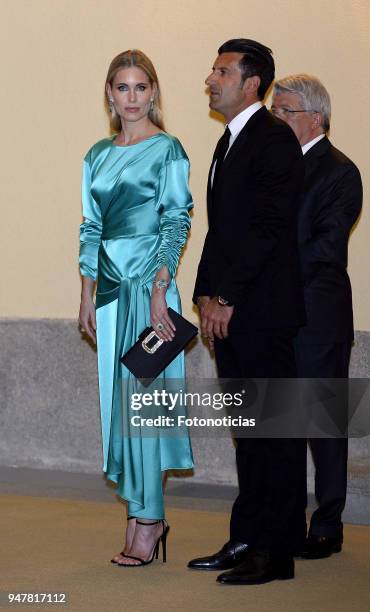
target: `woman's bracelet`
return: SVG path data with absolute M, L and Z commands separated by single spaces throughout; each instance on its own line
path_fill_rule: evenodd
M 153 282 L 153 286 L 154 286 L 159 289 L 166 288 L 169 286 L 170 283 L 171 282 L 164 279 L 158 279 L 154 281 Z

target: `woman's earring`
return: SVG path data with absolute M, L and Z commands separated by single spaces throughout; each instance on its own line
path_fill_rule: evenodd
M 150 100 L 150 112 L 152 112 L 154 108 L 154 100 L 152 97 Z
M 114 101 L 113 98 L 109 98 L 109 109 L 110 113 L 113 113 L 114 109 L 114 103 L 113 105 Z

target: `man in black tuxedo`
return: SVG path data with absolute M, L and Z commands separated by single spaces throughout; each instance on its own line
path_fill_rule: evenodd
M 200 308 L 202 333 L 214 347 L 219 378 L 295 377 L 293 338 L 305 318 L 297 248 L 297 216 L 304 174 L 302 153 L 292 130 L 282 122 L 274 118 L 261 103 L 274 77 L 274 63 L 270 49 L 255 41 L 237 38 L 223 44 L 206 83 L 209 89 L 210 107 L 224 116 L 227 127 L 215 150 L 208 181 L 208 207 L 209 227 L 199 265 L 193 300 Z M 304 478 L 305 440 L 237 438 L 236 457 L 240 492 L 233 506 L 230 528 L 230 539 L 217 554 L 190 561 L 188 565 L 191 569 L 210 570 L 230 570 L 217 577 L 220 583 L 254 584 L 295 577 L 293 554 L 297 529 L 305 537 L 305 519 L 300 492 Z
M 347 271 L 347 246 L 350 232 L 361 210 L 362 198 L 362 187 L 359 171 L 352 161 L 331 145 L 326 135 L 329 129 L 331 108 L 329 94 L 318 79 L 309 75 L 292 75 L 275 83 L 272 110 L 274 115 L 286 121 L 296 134 L 304 154 L 305 172 L 304 198 L 299 217 L 299 245 L 303 277 L 307 324 L 301 328 L 295 342 L 295 348 L 298 376 L 306 378 L 326 377 L 331 378 L 347 378 L 352 341 L 354 337 L 353 326 L 351 287 Z M 341 550 L 343 538 L 343 528 L 341 517 L 346 497 L 348 440 L 344 438 L 316 438 L 309 441 L 316 469 L 315 480 L 315 490 L 318 506 L 311 519 L 308 537 L 301 556 L 312 559 L 326 557 Z

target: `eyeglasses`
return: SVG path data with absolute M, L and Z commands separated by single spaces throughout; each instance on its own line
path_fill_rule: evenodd
M 274 115 L 286 115 L 298 113 L 317 113 L 320 111 L 314 110 L 297 110 L 289 109 L 285 107 L 276 107 L 272 106 L 270 110 Z

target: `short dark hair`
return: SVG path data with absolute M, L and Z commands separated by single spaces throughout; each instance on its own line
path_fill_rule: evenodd
M 272 50 L 264 45 L 253 40 L 240 38 L 242 39 L 231 39 L 222 44 L 218 50 L 218 54 L 233 52 L 244 54 L 239 63 L 242 75 L 242 85 L 248 77 L 259 76 L 261 80 L 257 93 L 259 98 L 262 100 L 275 77 L 275 67 L 274 60 L 272 56 Z

